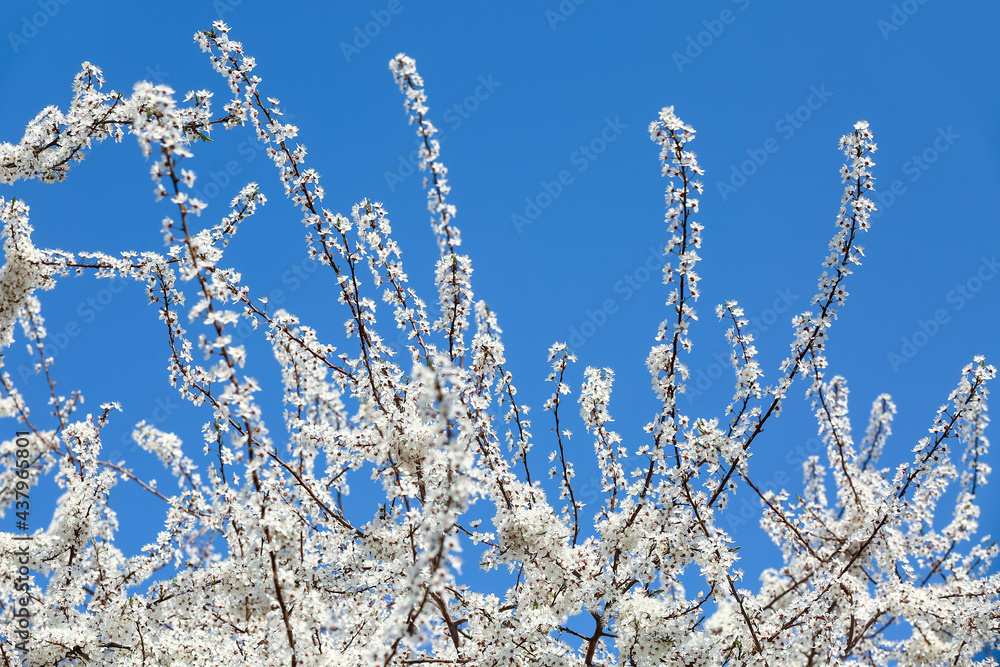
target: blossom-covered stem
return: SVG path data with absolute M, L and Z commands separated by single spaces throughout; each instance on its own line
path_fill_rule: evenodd
M 700 247 L 700 228 L 690 220 L 691 214 L 698 209 L 697 199 L 688 200 L 693 185 L 690 181 L 692 174 L 702 173 L 694 159 L 694 155 L 685 150 L 687 143 L 694 139 L 693 130 L 683 125 L 672 113 L 672 108 L 661 113 L 662 128 L 656 126 L 654 138 L 663 144 L 664 174 L 681 178 L 681 187 L 675 191 L 672 181 L 667 191 L 667 221 L 674 235 L 668 250 L 678 255 L 677 286 L 666 303 L 674 305 L 676 318 L 672 328 L 665 321 L 661 324 L 656 340 L 670 339 L 670 350 L 664 367 L 655 369 L 664 373 L 666 377 L 663 413 L 659 423 L 672 422 L 675 434 L 677 429 L 676 395 L 681 386 L 675 378 L 679 374 L 682 380 L 686 377 L 686 369 L 679 363 L 679 353 L 682 347 L 689 350 L 690 344 L 684 333 L 691 319 L 696 319 L 694 311 L 687 303 L 688 299 L 697 300 L 697 276 L 691 269 L 697 260 L 697 255 L 689 256 L 689 245 Z M 674 268 L 668 264 L 664 269 L 666 282 L 674 282 Z M 665 161 L 669 153 L 673 166 Z M 657 431 L 657 447 L 662 433 Z
M 638 497 L 644 499 L 649 491 L 657 468 L 664 469 L 664 448 L 670 446 L 674 451 L 675 464 L 680 467 L 680 454 L 677 447 L 677 434 L 687 419 L 677 413 L 677 394 L 683 391 L 683 381 L 688 375 L 688 369 L 679 359 L 680 350 L 690 350 L 692 344 L 686 334 L 692 320 L 698 319 L 691 303 L 699 297 L 698 283 L 699 279 L 693 268 L 700 259 L 694 249 L 700 247 L 702 226 L 691 217 L 698 209 L 699 200 L 691 195 L 692 191 L 702 192 L 703 184 L 692 179 L 704 171 L 698 166 L 695 154 L 685 149 L 693 139 L 696 132 L 675 115 L 672 107 L 665 107 L 649 128 L 651 139 L 659 144 L 663 176 L 680 177 L 680 188 L 671 180 L 666 189 L 667 209 L 665 219 L 671 236 L 665 254 L 677 254 L 676 266 L 668 262 L 664 267 L 664 283 L 677 285 L 669 294 L 666 304 L 673 307 L 675 319 L 661 322 L 656 337 L 657 341 L 670 340 L 667 344 L 655 345 L 646 361 L 657 397 L 662 403 L 662 409 L 654 422 L 646 426 L 655 436 L 649 464 Z M 642 505 L 638 503 L 629 522 L 635 520 Z
M 263 425 L 255 423 L 250 416 L 255 413 L 250 397 L 253 387 L 244 387 L 234 372 L 237 364 L 236 357 L 231 355 L 227 340 L 223 333 L 223 324 L 214 307 L 214 290 L 210 285 L 206 274 L 214 271 L 214 261 L 202 267 L 202 250 L 194 240 L 188 225 L 188 214 L 190 210 L 186 204 L 187 199 L 180 191 L 181 176 L 177 172 L 175 157 L 169 145 L 164 143 L 162 147 L 164 168 L 171 180 L 174 193 L 173 201 L 178 202 L 181 231 L 190 262 L 190 273 L 197 279 L 204 299 L 202 306 L 206 314 L 205 319 L 214 328 L 218 345 L 205 348 L 209 352 L 215 347 L 225 366 L 224 374 L 233 390 L 231 396 L 237 403 L 237 411 L 242 425 L 235 428 L 246 439 L 247 459 L 254 491 L 258 494 L 262 493 L 263 486 L 254 463 L 257 457 L 256 450 L 258 446 L 266 448 L 266 441 L 257 442 L 258 434 L 263 435 Z M 276 553 L 270 528 L 264 521 L 268 505 L 262 504 L 260 510 L 260 519 L 270 562 L 273 587 L 281 612 L 291 653 L 291 665 L 295 667 L 298 663 L 295 636 L 290 623 L 289 612 L 279 574 Z M 220 418 L 230 414 L 229 404 L 220 402 L 219 407 L 225 409 L 216 413 Z M 242 347 L 237 351 L 242 359 Z
M 727 439 L 742 436 L 749 423 L 759 412 L 759 408 L 750 408 L 751 399 L 760 399 L 761 393 L 760 378 L 763 374 L 756 359 L 757 350 L 753 344 L 754 338 L 753 334 L 743 332 L 749 321 L 745 318 L 743 309 L 734 301 L 728 301 L 723 305 L 717 306 L 716 314 L 721 319 L 727 316 L 734 325 L 727 332 L 727 338 L 736 349 L 731 357 L 737 380 L 733 402 L 727 406 L 726 414 L 733 414 L 727 433 Z M 738 402 L 739 408 L 733 410 Z
M 62 398 L 56 393 L 55 382 L 50 372 L 49 362 L 50 358 L 46 356 L 45 342 L 39 331 L 36 300 L 32 297 L 29 301 L 29 307 L 24 309 L 24 316 L 25 332 L 28 338 L 33 341 L 34 347 L 37 351 L 39 358 L 37 367 L 41 369 L 44 374 L 46 383 L 54 410 L 51 414 L 58 420 L 60 430 L 65 429 L 68 424 L 68 418 L 75 410 L 75 405 L 80 399 L 80 393 L 76 390 L 72 394 L 67 405 L 62 405 Z M 67 454 L 72 464 L 77 465 L 71 449 L 67 448 Z
M 610 491 L 605 517 L 616 510 L 619 491 L 625 488 L 626 484 L 625 474 L 620 460 L 627 455 L 627 449 L 621 445 L 621 438 L 617 433 L 606 428 L 606 424 L 612 420 L 607 408 L 614 376 L 612 369 L 600 369 L 588 368 L 585 373 L 586 379 L 580 395 L 581 415 L 588 430 L 595 434 L 595 445 L 599 466 L 602 472 L 602 491 Z
M 430 172 L 427 178 L 428 196 L 428 207 L 436 216 L 432 226 L 438 241 L 440 256 L 446 258 L 456 254 L 461 241 L 459 230 L 450 223 L 455 214 L 455 207 L 446 203 L 446 197 L 450 190 L 446 177 L 447 169 L 438 159 L 440 152 L 440 143 L 432 136 L 438 131 L 426 116 L 428 109 L 426 105 L 427 97 L 423 87 L 423 80 L 417 71 L 415 60 L 399 53 L 390 63 L 390 68 L 399 87 L 406 97 L 406 109 L 410 116 L 410 122 L 418 125 L 417 133 L 422 142 L 420 151 L 421 169 Z
M 847 388 L 843 377 L 835 377 L 828 383 L 822 383 L 822 371 L 813 353 L 809 355 L 813 366 L 811 372 L 818 386 L 814 390 L 814 407 L 818 405 L 816 412 L 822 436 L 831 447 L 831 459 L 835 460 L 836 467 L 842 476 L 841 482 L 847 486 L 856 505 L 860 505 L 862 501 L 856 488 L 848 467 L 849 461 L 854 458 L 853 440 L 850 434 L 851 426 L 847 414 Z M 832 456 L 834 448 L 837 456 Z
M 435 325 L 448 333 L 449 354 L 453 363 L 461 367 L 465 348 L 464 337 L 472 300 L 472 292 L 470 284 L 471 264 L 467 256 L 459 254 L 457 250 L 461 243 L 460 231 L 450 221 L 456 214 L 455 206 L 445 202 L 451 187 L 447 183 L 447 169 L 440 161 L 440 142 L 432 137 L 438 131 L 427 117 L 426 94 L 414 60 L 400 53 L 389 64 L 395 80 L 406 97 L 405 106 L 410 122 L 418 125 L 417 133 L 423 142 L 419 151 L 420 169 L 430 172 L 423 185 L 427 188 L 428 208 L 432 214 L 432 227 L 437 238 L 440 254 L 436 274 L 442 317 Z
M 949 416 L 945 405 L 940 410 L 931 431 L 937 435 L 932 439 L 926 438 L 920 442 L 921 446 L 914 449 L 916 456 L 911 469 L 907 473 L 902 467 L 897 471 L 896 490 L 896 498 L 902 499 L 921 475 L 927 475 L 938 461 L 941 455 L 947 451 L 946 442 L 949 437 L 962 437 L 958 430 L 963 422 L 970 422 L 974 424 L 982 418 L 981 412 L 986 392 L 984 382 L 995 378 L 997 369 L 983 365 L 981 358 L 977 358 L 976 363 L 964 367 L 961 384 L 949 397 L 955 409 Z M 972 375 L 971 382 L 965 375 Z
M 748 450 L 753 441 L 757 437 L 772 414 L 776 414 L 796 375 L 803 370 L 803 360 L 810 354 L 821 355 L 825 346 L 826 333 L 836 316 L 837 306 L 844 303 L 848 294 L 841 285 L 851 272 L 850 265 L 859 264 L 864 250 L 855 244 L 856 233 L 869 230 L 871 213 L 876 210 L 873 202 L 863 194 L 873 189 L 874 180 L 870 170 L 874 163 L 870 156 L 877 148 L 867 122 L 859 120 L 853 133 L 842 137 L 840 144 L 845 154 L 852 159 L 850 165 L 845 164 L 841 169 L 842 179 L 848 183 L 843 193 L 841 208 L 837 218 L 838 231 L 829 244 L 832 253 L 824 260 L 824 266 L 834 267 L 836 277 L 829 277 L 825 271 L 819 278 L 819 291 L 813 298 L 813 303 L 820 303 L 820 314 L 815 318 L 808 311 L 793 320 L 796 330 L 796 337 L 792 344 L 793 355 L 782 362 L 781 369 L 787 372 L 769 392 L 773 397 L 769 405 L 742 443 L 743 450 Z M 710 497 L 709 506 L 714 505 L 736 470 L 738 464 L 734 461 Z
M 573 533 L 572 544 L 576 544 L 579 532 L 579 511 L 580 507 L 575 498 L 572 483 L 574 472 L 572 464 L 568 462 L 563 441 L 564 436 L 569 437 L 571 432 L 561 429 L 559 417 L 560 395 L 570 393 L 569 387 L 563 382 L 565 371 L 569 362 L 575 362 L 577 357 L 567 351 L 565 344 L 557 343 L 550 348 L 548 360 L 552 363 L 553 370 L 549 375 L 547 380 L 555 383 L 556 389 L 546 403 L 544 408 L 552 411 L 558 448 L 558 453 L 561 469 L 561 498 L 568 498 L 573 518 Z M 554 468 L 549 474 L 554 474 Z
M 277 149 L 270 147 L 266 151 L 279 169 L 286 192 L 305 213 L 303 221 L 315 234 L 321 245 L 320 252 L 310 247 L 311 256 L 319 258 L 334 270 L 344 303 L 348 305 L 355 325 L 370 391 L 375 402 L 384 413 L 391 409 L 386 403 L 375 368 L 381 355 L 380 340 L 372 337 L 360 299 L 358 278 L 353 256 L 347 249 L 350 245 L 341 227 L 343 218 L 324 209 L 320 210 L 318 204 L 325 194 L 319 183 L 319 174 L 313 169 L 301 170 L 299 165 L 305 158 L 305 149 L 301 146 L 292 151 L 285 140 L 297 135 L 297 128 L 277 122 L 277 100 L 269 99 L 271 106 L 265 105 L 258 90 L 260 79 L 251 73 L 255 65 L 254 60 L 243 55 L 242 44 L 228 39 L 228 27 L 217 21 L 212 30 L 195 34 L 203 49 L 209 52 L 213 46 L 222 51 L 223 59 L 211 56 L 218 71 L 227 77 L 232 91 L 236 94 L 243 90 L 243 100 L 236 96 L 229 106 L 231 124 L 242 124 L 248 114 L 259 139 L 264 143 L 277 145 Z M 341 256 L 348 266 L 345 273 L 336 258 Z M 261 122 L 258 115 L 263 115 L 266 122 Z
M 892 420 L 897 411 L 895 405 L 888 394 L 880 394 L 873 403 L 870 415 L 868 429 L 862 444 L 861 454 L 863 458 L 860 466 L 862 471 L 867 470 L 869 466 L 877 463 L 881 455 L 885 442 L 891 434 L 891 426 Z
M 319 176 L 314 171 L 300 172 L 297 165 L 305 155 L 304 147 L 289 151 L 283 135 L 293 135 L 293 130 L 275 123 L 257 93 L 258 78 L 247 76 L 253 64 L 244 59 L 245 69 L 229 52 L 241 53 L 239 45 L 226 39 L 224 27 L 217 24 L 221 37 L 214 32 L 201 35 L 203 47 L 212 41 L 227 54 L 231 88 L 237 93 L 240 81 L 247 89 L 246 99 L 257 111 L 250 114 L 256 126 L 259 138 L 267 142 L 275 140 L 281 152 L 269 148 L 268 153 L 280 168 L 287 192 L 294 195 L 294 200 L 307 211 L 305 222 L 310 225 L 321 245 L 320 251 L 311 253 L 333 268 L 342 294 L 342 300 L 351 310 L 361 349 L 363 367 L 367 377 L 369 394 L 383 414 L 387 417 L 404 406 L 401 397 L 404 390 L 395 386 L 394 372 L 382 372 L 388 366 L 382 359 L 387 354 L 380 341 L 369 328 L 366 301 L 361 299 L 354 254 L 349 251 L 350 243 L 346 236 L 347 227 L 345 219 L 324 209 L 321 215 L 316 206 L 316 200 L 322 198 L 322 191 L 318 185 Z M 431 351 L 421 340 L 426 327 L 422 322 L 423 306 L 419 303 L 417 312 L 422 321 L 418 324 L 408 315 L 412 328 L 424 350 L 427 363 L 431 364 Z M 391 454 L 387 459 L 395 483 L 401 491 L 402 479 Z M 403 426 L 393 419 L 390 426 L 400 438 L 404 436 Z M 336 259 L 338 255 L 344 258 L 348 271 L 342 272 Z M 354 216 L 359 227 L 364 217 L 356 206 Z M 266 126 L 258 122 L 256 113 L 262 113 L 269 121 Z M 403 302 L 398 312 L 413 313 Z M 366 203 L 364 215 L 372 215 L 371 206 Z M 392 277 L 398 295 L 403 291 Z M 418 615 L 424 609 L 422 604 L 415 608 Z M 315 184 L 312 192 L 306 187 L 309 183 Z M 235 109 L 237 101 L 230 107 Z M 390 397 L 387 401 L 383 392 Z

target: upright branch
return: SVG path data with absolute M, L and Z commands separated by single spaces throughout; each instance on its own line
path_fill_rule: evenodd
M 792 354 L 783 361 L 780 368 L 783 374 L 775 385 L 767 389 L 770 400 L 765 409 L 756 410 L 754 422 L 740 428 L 743 451 L 748 450 L 770 417 L 780 413 L 782 403 L 795 377 L 801 372 L 814 380 L 808 391 L 809 395 L 817 394 L 822 386 L 821 370 L 826 367 L 825 342 L 839 307 L 844 305 L 848 293 L 844 287 L 845 278 L 852 273 L 851 265 L 859 265 L 864 250 L 856 241 L 857 233 L 869 231 L 871 213 L 876 210 L 874 202 L 864 194 L 874 189 L 874 178 L 869 168 L 875 165 L 871 156 L 877 149 L 867 121 L 857 121 L 853 132 L 840 138 L 840 148 L 851 161 L 840 169 L 842 181 L 846 183 L 836 219 L 837 232 L 828 244 L 830 253 L 823 261 L 824 270 L 819 277 L 818 291 L 811 302 L 820 306 L 819 312 L 806 311 L 792 320 L 795 336 L 791 346 Z M 728 485 L 739 464 L 734 461 L 712 494 L 709 505 L 714 505 Z
M 573 536 L 573 545 L 577 541 L 579 534 L 579 510 L 583 507 L 575 498 L 572 481 L 575 475 L 573 463 L 566 456 L 567 445 L 563 442 L 570 440 L 572 432 L 563 428 L 560 423 L 559 408 L 562 402 L 561 396 L 571 393 L 570 387 L 564 383 L 566 369 L 569 363 L 576 361 L 576 356 L 567 351 L 565 344 L 557 343 L 550 348 L 548 359 L 552 366 L 552 371 L 545 380 L 555 383 L 556 387 L 549 399 L 544 403 L 543 408 L 552 412 L 558 449 L 558 453 L 553 451 L 548 459 L 553 460 L 558 457 L 560 465 L 559 471 L 554 465 L 549 472 L 550 477 L 560 476 L 560 500 L 569 500 L 569 505 L 566 509 L 572 514 Z
M 432 137 L 438 130 L 427 117 L 426 94 L 414 60 L 400 53 L 390 63 L 390 68 L 399 87 L 406 97 L 405 106 L 411 124 L 415 123 L 421 143 L 419 150 L 420 170 L 429 173 L 424 179 L 428 208 L 432 215 L 432 227 L 437 240 L 440 254 L 435 273 L 435 280 L 438 290 L 441 316 L 433 325 L 447 334 L 449 355 L 452 362 L 461 367 L 465 348 L 464 336 L 469 324 L 473 296 L 470 280 L 472 269 L 470 259 L 456 250 L 461 243 L 460 231 L 451 223 L 456 214 L 455 206 L 445 201 L 450 188 L 447 182 L 447 169 L 440 161 L 440 142 Z
M 653 463 L 664 446 L 675 444 L 681 418 L 677 411 L 677 395 L 683 391 L 689 371 L 679 358 L 680 351 L 690 351 L 692 343 L 688 333 L 691 322 L 697 318 L 693 303 L 699 296 L 698 283 L 700 279 L 694 269 L 700 258 L 695 250 L 701 246 L 703 226 L 692 218 L 698 210 L 699 201 L 693 194 L 703 192 L 703 184 L 693 179 L 704 172 L 698 165 L 695 154 L 687 149 L 687 145 L 696 138 L 694 129 L 680 120 L 673 112 L 673 107 L 665 107 L 649 129 L 651 138 L 659 144 L 663 175 L 670 178 L 665 195 L 667 207 L 665 218 L 670 239 L 665 249 L 667 260 L 663 268 L 663 282 L 671 287 L 666 303 L 673 314 L 661 322 L 655 340 L 664 342 L 653 347 L 646 362 L 653 379 L 653 388 L 663 407 L 658 417 L 646 428 L 654 434 Z

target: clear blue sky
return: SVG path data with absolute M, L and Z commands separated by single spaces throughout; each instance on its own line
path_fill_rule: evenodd
M 191 37 L 221 17 L 258 62 L 263 94 L 280 99 L 325 184 L 329 208 L 345 212 L 364 196 L 386 204 L 412 280 L 433 303 L 431 262 L 436 252 L 418 176 L 406 176 L 415 137 L 386 63 L 401 50 L 416 59 L 441 137 L 466 252 L 473 258 L 475 293 L 497 310 L 522 400 L 535 406 L 536 461 L 549 451 L 545 354 L 552 341 L 569 341 L 581 359 L 570 378 L 577 389 L 585 365 L 613 367 L 618 377 L 611 410 L 631 446 L 655 410 L 644 363 L 668 290 L 648 273 L 665 241 L 663 181 L 647 127 L 665 104 L 699 132 L 693 149 L 706 173 L 700 220 L 706 225 L 690 392 L 682 404 L 692 416 L 719 417 L 732 392 L 723 331 L 713 314 L 715 303 L 737 298 L 755 319 L 766 380 L 773 381 L 791 338 L 790 317 L 809 306 L 841 196 L 837 142 L 860 119 L 869 120 L 879 146 L 874 169 L 882 207 L 864 244 L 868 258 L 846 287 L 852 293 L 832 332 L 830 372 L 848 377 L 856 440 L 861 441 L 871 401 L 882 391 L 891 393 L 900 409 L 884 465 L 904 460 L 975 353 L 999 363 L 996 205 L 1000 95 L 995 85 L 999 5 L 923 0 L 823 3 L 767 3 L 762 0 L 614 3 L 547 0 L 535 3 L 424 3 L 407 0 L 344 3 L 180 2 L 153 5 L 69 0 L 7 1 L 0 9 L 0 141 L 18 141 L 25 124 L 47 105 L 67 106 L 72 78 L 86 59 L 103 68 L 108 87 L 130 92 L 137 79 L 167 84 L 177 90 L 214 89 L 218 111 L 229 93 Z M 201 414 L 183 405 L 166 383 L 166 334 L 138 288 L 78 277 L 41 296 L 51 335 L 76 330 L 58 340 L 55 369 L 61 393 L 82 388 L 93 413 L 103 401 L 120 400 L 125 410 L 108 429 L 107 455 L 117 450 L 140 472 L 168 480 L 153 458 L 120 442 L 142 418 L 181 435 L 199 461 Z M 226 254 L 258 295 L 280 290 L 287 308 L 339 344 L 343 318 L 326 275 L 309 272 L 298 213 L 283 198 L 275 172 L 248 130 L 220 131 L 189 160 L 211 221 L 246 181 L 258 180 L 270 203 L 243 228 Z M 98 146 L 57 187 L 23 182 L 0 186 L 0 195 L 28 201 L 37 244 L 72 251 L 163 250 L 159 222 L 167 210 L 154 202 L 147 166 L 132 137 Z M 758 479 L 798 489 L 800 457 L 816 430 L 799 383 L 757 450 Z M 114 491 L 126 554 L 155 538 L 163 513 L 140 491 L 122 484 Z M 250 373 L 272 387 L 280 376 L 260 338 L 249 340 Z M 595 476 L 591 443 L 578 423 L 573 441 L 582 484 Z M 273 399 L 266 407 L 272 434 L 281 437 L 280 407 Z M 38 498 L 36 520 L 47 524 L 52 496 Z M 24 357 L 19 344 L 4 359 L 13 374 Z M 986 508 L 998 506 L 996 481 L 984 490 Z M 26 382 L 28 395 L 43 397 L 41 379 Z M 987 509 L 986 531 L 997 533 L 997 511 Z M 44 397 L 34 413 L 43 422 Z

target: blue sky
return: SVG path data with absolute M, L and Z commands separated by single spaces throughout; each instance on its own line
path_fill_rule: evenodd
M 535 407 L 536 461 L 550 449 L 545 354 L 552 341 L 568 341 L 581 359 L 570 376 L 576 389 L 586 365 L 612 367 L 617 377 L 611 411 L 628 444 L 636 444 L 655 409 L 644 361 L 665 308 L 657 254 L 665 242 L 664 183 L 647 127 L 666 104 L 699 132 L 692 148 L 706 172 L 700 219 L 706 226 L 689 396 L 681 401 L 691 416 L 720 417 L 732 393 L 723 328 L 712 315 L 717 302 L 737 298 L 755 323 L 765 378 L 773 381 L 791 338 L 790 317 L 809 306 L 841 196 L 837 142 L 860 119 L 869 120 L 879 146 L 874 170 L 880 208 L 864 244 L 868 258 L 846 287 L 852 293 L 831 334 L 830 372 L 848 377 L 856 439 L 861 440 L 871 402 L 880 392 L 890 392 L 900 409 L 884 465 L 899 463 L 925 431 L 974 353 L 998 362 L 996 190 L 1000 176 L 1000 94 L 993 83 L 998 59 L 994 31 L 1000 8 L 987 3 L 922 0 L 792 4 L 745 0 L 692 3 L 605 3 L 570 0 L 529 3 L 424 3 L 408 0 L 345 3 L 175 2 L 167 6 L 69 0 L 7 1 L 0 9 L 0 141 L 18 141 L 25 124 L 47 105 L 68 106 L 71 79 L 86 59 L 103 68 L 108 88 L 130 91 L 138 79 L 171 85 L 178 93 L 208 87 L 219 111 L 229 92 L 191 36 L 221 17 L 256 60 L 264 94 L 279 98 L 326 187 L 328 208 L 344 212 L 364 197 L 386 203 L 410 278 L 430 302 L 435 252 L 419 176 L 409 174 L 415 136 L 386 63 L 400 50 L 417 60 L 439 136 L 476 291 L 498 314 L 521 399 Z M 61 393 L 82 388 L 90 412 L 104 401 L 119 400 L 125 410 L 109 428 L 107 447 L 141 472 L 167 480 L 152 457 L 130 449 L 126 434 L 142 419 L 182 435 L 197 460 L 204 414 L 182 404 L 166 381 L 166 334 L 137 286 L 80 278 L 64 280 L 43 298 Z M 283 306 L 339 344 L 343 320 L 327 277 L 306 261 L 301 223 L 251 131 L 219 131 L 191 162 L 211 221 L 247 181 L 258 181 L 270 202 L 239 234 L 226 253 L 256 293 L 284 296 Z M 147 166 L 132 137 L 98 146 L 56 187 L 24 182 L 0 186 L 0 195 L 30 203 L 36 244 L 72 251 L 163 250 L 160 228 L 165 204 L 155 204 Z M 783 415 L 758 442 L 759 479 L 798 489 L 800 456 L 816 453 L 814 421 L 797 383 Z M 122 547 L 130 554 L 154 538 L 163 514 L 135 488 L 118 486 Z M 279 373 L 260 337 L 248 340 L 250 370 L 265 386 L 277 384 Z M 595 478 L 592 445 L 579 424 L 572 442 L 582 484 Z M 36 497 L 38 527 L 47 523 L 54 496 Z M 266 413 L 275 436 L 281 431 L 280 405 L 272 400 Z M 768 548 L 750 537 L 748 573 Z M 733 530 L 755 534 L 756 508 Z M 24 359 L 18 344 L 5 360 L 12 373 Z M 996 483 L 984 489 L 984 507 L 998 506 Z M 40 378 L 22 383 L 30 396 L 44 397 Z M 997 532 L 997 512 L 988 508 L 984 532 Z

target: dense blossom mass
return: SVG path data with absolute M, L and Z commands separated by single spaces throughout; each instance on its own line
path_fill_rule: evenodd
M 626 442 L 612 427 L 612 370 L 588 368 L 575 406 L 565 376 L 574 357 L 561 342 L 550 347 L 552 396 L 543 406 L 555 423 L 548 471 L 534 468 L 536 438 L 506 361 L 497 314 L 473 296 L 471 260 L 464 254 L 423 82 L 412 60 L 401 54 L 389 63 L 418 136 L 432 229 L 438 244 L 436 308 L 410 288 L 384 205 L 365 199 L 343 214 L 324 208 L 325 190 L 275 100 L 266 96 L 254 62 L 221 22 L 194 37 L 232 92 L 219 114 L 210 91 L 191 91 L 179 101 L 170 87 L 139 82 L 132 93 L 103 92 L 102 70 L 86 62 L 75 80 L 68 110 L 43 108 L 18 143 L 0 143 L 0 182 L 59 182 L 100 141 L 134 135 L 150 167 L 154 195 L 167 210 L 161 224 L 166 250 L 110 254 L 36 247 L 26 201 L 0 198 L 5 263 L 0 271 L 0 349 L 25 343 L 54 392 L 46 413 L 30 411 L 16 378 L 3 371 L 0 416 L 25 437 L 0 442 L 0 517 L 17 512 L 17 494 L 50 476 L 62 491 L 49 526 L 33 533 L 28 577 L 18 578 L 21 543 L 13 532 L 0 533 L 0 659 L 4 664 L 213 665 L 890 665 L 997 664 L 986 653 L 998 645 L 1000 577 L 992 570 L 998 547 L 978 535 L 977 490 L 987 481 L 986 386 L 996 370 L 976 356 L 903 465 L 879 468 L 896 409 L 888 394 L 876 399 L 860 443 L 853 438 L 845 379 L 827 374 L 826 344 L 872 218 L 874 135 L 862 120 L 842 140 L 844 194 L 811 309 L 794 317 L 794 339 L 773 383 L 765 386 L 748 320 L 736 301 L 717 306 L 716 315 L 727 323 L 735 391 L 723 414 L 692 418 L 679 407 L 699 292 L 701 166 L 690 148 L 696 132 L 665 107 L 648 130 L 659 149 L 666 186 L 665 313 L 646 361 L 658 404 L 641 442 Z M 104 453 L 102 430 L 124 417 L 115 402 L 80 417 L 81 394 L 57 395 L 39 295 L 70 274 L 89 273 L 141 282 L 166 331 L 170 385 L 205 413 L 200 447 L 140 421 L 131 434 L 137 445 L 157 456 L 176 479 L 177 492 L 167 496 Z M 269 308 L 224 261 L 227 243 L 266 200 L 258 184 L 246 184 L 224 214 L 213 217 L 194 195 L 193 150 L 220 128 L 251 128 L 272 162 L 306 229 L 305 251 L 327 276 L 343 312 L 347 346 L 337 350 L 294 314 Z M 749 458 L 798 378 L 812 403 L 827 455 L 807 459 L 798 491 L 763 491 Z M 775 566 L 747 577 L 722 519 L 738 487 L 757 496 L 765 512 L 760 524 L 783 554 Z M 117 483 L 140 485 L 165 523 L 156 540 L 137 554 L 121 553 L 109 497 Z M 242 371 L 248 354 L 232 331 L 244 322 L 262 330 L 282 371 L 284 428 L 265 424 L 258 383 Z M 576 405 L 596 452 L 603 502 L 596 514 L 580 500 L 565 442 Z M 502 594 L 478 591 L 463 579 L 461 554 L 481 554 L 479 566 L 511 585 Z M 347 479 L 368 473 L 383 497 L 373 508 L 352 507 Z M 385 341 L 400 331 L 409 343 L 401 355 Z M 945 496 L 952 518 L 934 520 Z M 14 615 L 27 604 L 30 625 Z

